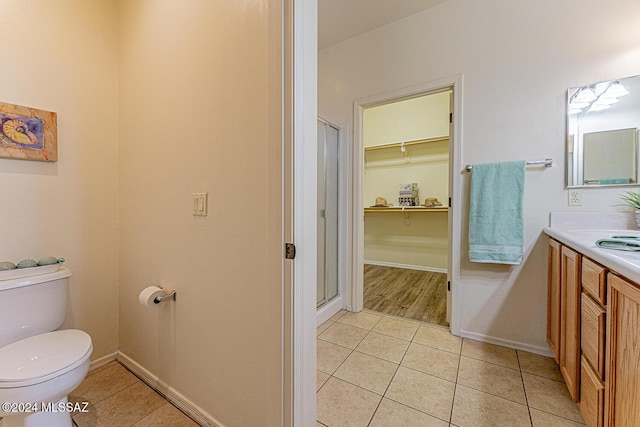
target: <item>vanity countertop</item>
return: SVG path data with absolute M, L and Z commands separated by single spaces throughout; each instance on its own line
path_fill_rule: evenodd
M 552 213 L 549 227 L 543 229 L 545 234 L 572 248 L 595 261 L 615 272 L 635 282 L 640 284 L 640 252 L 634 252 L 600 248 L 595 245 L 596 240 L 622 234 L 640 236 L 640 231 L 633 225 L 635 221 L 631 221 L 626 214 L 617 214 L 613 221 L 602 221 L 602 213 L 596 221 L 587 222 L 579 221 L 566 221 L 566 216 L 561 216 L 561 220 Z

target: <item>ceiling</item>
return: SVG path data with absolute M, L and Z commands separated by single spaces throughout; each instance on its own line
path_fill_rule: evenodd
M 318 0 L 318 49 L 320 50 L 332 45 L 364 33 L 445 2 L 447 0 Z

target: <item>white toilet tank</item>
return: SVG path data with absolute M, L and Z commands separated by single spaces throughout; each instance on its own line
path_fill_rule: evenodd
M 35 335 L 56 330 L 62 325 L 65 319 L 68 294 L 68 278 L 72 275 L 69 270 L 63 267 L 56 272 L 21 278 L 20 279 L 0 280 L 0 347 L 19 340 Z

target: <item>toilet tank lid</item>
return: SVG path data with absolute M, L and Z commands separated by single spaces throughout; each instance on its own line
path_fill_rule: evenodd
M 39 382 L 58 376 L 74 368 L 83 362 L 92 352 L 92 344 L 90 336 L 85 332 L 80 330 L 70 329 L 56 331 L 33 336 L 7 345 L 0 348 L 0 389 L 8 383 L 27 382 L 24 384 Z
M 57 271 L 49 273 L 39 274 L 7 280 L 0 280 L 0 291 L 20 287 L 34 285 L 40 283 L 66 278 L 71 276 L 72 274 L 70 270 L 64 267 L 60 267 Z M 33 267 L 33 269 L 39 269 L 43 267 Z M 51 266 L 42 266 L 46 268 Z M 13 272 L 17 270 L 9 270 Z M 30 269 L 25 269 L 26 271 Z

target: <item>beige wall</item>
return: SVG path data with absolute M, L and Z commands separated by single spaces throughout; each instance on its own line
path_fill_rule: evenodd
M 1 101 L 58 112 L 59 162 L 45 163 L 0 159 L 0 175 L 2 192 L 0 261 L 47 255 L 64 256 L 72 272 L 69 313 L 65 327 L 83 328 L 93 336 L 94 359 L 113 354 L 118 349 L 158 378 L 163 385 L 183 395 L 226 427 L 280 425 L 282 365 L 281 306 L 281 154 L 280 121 L 280 5 L 278 1 L 175 2 L 151 1 L 4 0 L 0 20 L 0 51 L 5 59 L 0 70 Z M 158 282 L 177 289 L 179 300 L 153 312 L 136 303 L 141 288 Z M 198 218 L 191 216 L 192 192 L 209 192 L 209 217 Z
M 45 255 L 62 256 L 67 260 L 65 264 L 73 273 L 70 282 L 70 305 L 65 327 L 82 328 L 91 334 L 94 346 L 93 360 L 116 352 L 118 341 L 118 289 L 117 160 L 117 36 L 116 11 L 111 1 L 58 0 L 54 2 L 47 0 L 4 0 L 0 17 L 0 55 L 3 59 L 0 68 L 0 101 L 57 112 L 59 161 L 55 163 L 0 159 L 0 186 L 2 197 L 0 215 L 0 260 L 17 261 L 24 258 L 37 258 Z
M 281 143 L 270 123 L 277 123 L 270 114 L 280 111 L 278 55 L 267 56 L 271 48 L 281 44 L 268 23 L 269 14 L 280 10 L 278 2 L 249 0 L 184 2 L 123 0 L 119 3 L 120 161 L 120 350 L 227 427 L 267 426 L 280 424 L 281 352 L 281 244 L 280 233 Z M 137 295 L 145 286 L 160 283 L 177 290 L 177 301 L 152 312 L 137 303 Z M 205 219 L 191 214 L 193 192 L 209 192 L 209 215 Z

